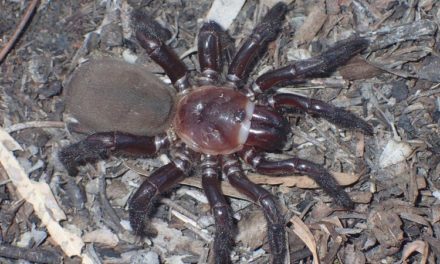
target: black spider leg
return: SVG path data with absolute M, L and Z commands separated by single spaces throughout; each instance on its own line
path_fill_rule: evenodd
M 159 24 L 155 22 L 145 14 L 141 12 L 133 12 L 132 16 L 135 34 L 137 39 L 142 47 L 146 50 L 149 56 L 158 64 L 163 68 L 173 84 L 179 92 L 191 87 L 188 81 L 188 71 L 185 65 L 178 57 L 163 41 L 160 36 L 161 29 Z
M 206 196 L 208 199 L 215 221 L 215 225 L 216 229 L 214 241 L 214 251 L 215 263 L 220 264 L 227 263 L 231 263 L 230 254 L 233 243 L 233 230 L 232 215 L 229 207 L 222 193 L 220 186 L 220 176 L 218 172 L 219 165 L 218 156 L 206 155 L 201 165 L 202 167 L 202 186 Z
M 240 154 L 245 162 L 249 164 L 259 173 L 272 176 L 283 176 L 295 174 L 304 174 L 311 177 L 324 191 L 334 199 L 337 204 L 351 210 L 354 206 L 354 203 L 342 187 L 338 184 L 333 176 L 324 168 L 322 166 L 309 161 L 297 158 L 292 158 L 274 161 L 266 158 L 264 154 L 250 147 L 244 149 Z
M 192 163 L 191 161 L 194 155 L 187 147 L 181 147 L 176 152 L 174 156 L 174 160 L 168 164 L 157 169 L 144 181 L 132 197 L 129 203 L 129 218 L 130 224 L 136 234 L 141 236 L 148 235 L 145 231 L 145 224 L 153 200 L 157 195 L 166 191 L 173 187 L 187 176 L 192 168 Z
M 298 61 L 288 66 L 268 72 L 258 77 L 252 88 L 257 94 L 267 92 L 271 87 L 288 82 L 304 82 L 307 78 L 320 77 L 333 71 L 340 65 L 343 64 L 353 56 L 368 46 L 368 40 L 361 38 L 343 40 L 320 55 L 306 60 Z M 342 108 L 336 107 L 323 101 L 292 94 L 282 93 L 276 93 L 273 95 L 268 95 L 262 99 L 275 108 L 309 113 L 314 116 L 321 117 L 335 124 L 345 128 L 354 129 L 359 129 L 369 135 L 373 135 L 373 130 L 372 126 L 354 114 Z
M 219 82 L 222 66 L 222 36 L 226 34 L 219 24 L 213 21 L 209 21 L 204 23 L 200 30 L 198 37 L 198 53 L 200 68 L 202 75 L 202 84 L 214 84 Z
M 250 70 L 250 67 L 258 55 L 267 47 L 268 43 L 274 40 L 280 31 L 285 14 L 287 11 L 287 6 L 285 3 L 279 2 L 270 9 L 263 19 L 254 29 L 250 36 L 245 41 L 234 57 L 229 67 L 227 78 L 230 83 L 235 87 L 240 87 L 244 78 L 246 77 Z
M 152 155 L 161 149 L 169 146 L 170 142 L 166 134 L 162 134 L 154 136 L 141 136 L 120 132 L 102 132 L 93 134 L 78 142 L 65 147 L 59 152 L 58 157 L 71 176 L 76 175 L 78 171 L 77 167 L 83 164 L 96 162 L 98 160 L 107 158 L 111 153 L 118 152 L 126 153 L 132 155 Z
M 336 43 L 330 48 L 319 55 L 316 56 L 309 59 L 297 61 L 287 66 L 267 72 L 258 77 L 252 87 L 255 93 L 259 93 L 264 92 L 277 84 L 290 83 L 298 83 L 305 82 L 306 79 L 311 78 L 322 77 L 331 73 L 336 70 L 338 66 L 345 64 L 352 57 L 368 47 L 369 42 L 366 38 L 352 38 L 340 41 Z
M 252 182 L 246 177 L 236 156 L 234 155 L 230 155 L 228 156 L 224 156 L 223 163 L 223 172 L 227 177 L 230 184 L 240 192 L 252 199 L 256 204 L 260 205 L 264 213 L 267 223 L 267 234 L 272 256 L 272 263 L 277 264 L 283 264 L 285 259 L 287 250 L 286 247 L 285 220 L 283 215 L 275 199 L 271 193 L 262 187 Z
M 276 109 L 284 109 L 289 111 L 292 110 L 298 112 L 304 112 L 327 120 L 332 123 L 344 128 L 361 130 L 366 134 L 371 136 L 374 132 L 373 127 L 365 121 L 351 112 L 339 107 L 336 107 L 323 101 L 293 94 L 285 93 L 278 93 L 267 97 L 267 100 L 270 105 Z

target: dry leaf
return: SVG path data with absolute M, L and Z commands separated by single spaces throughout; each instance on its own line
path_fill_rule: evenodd
M 431 236 L 425 234 L 423 235 L 422 236 L 423 240 L 429 243 L 431 251 L 437 256 L 440 256 L 440 240 Z
M 382 168 L 384 168 L 401 162 L 407 159 L 412 152 L 413 151 L 412 147 L 408 144 L 404 142 L 399 142 L 391 139 L 387 144 L 384 149 L 380 157 L 379 166 Z
M 313 255 L 314 263 L 319 264 L 319 258 L 317 252 L 316 242 L 310 230 L 299 217 L 295 216 L 290 219 L 290 221 L 292 224 L 292 229 L 295 234 L 304 242 Z
M 339 67 L 339 72 L 342 77 L 347 80 L 356 80 L 367 79 L 372 78 L 382 73 L 384 71 L 366 62 L 362 57 L 358 56 L 357 56 L 352 59 L 345 65 Z
M 298 176 L 294 175 L 290 176 L 270 176 L 253 173 L 249 173 L 248 175 L 252 182 L 259 184 L 278 185 L 289 187 L 297 187 L 305 189 L 318 188 L 320 186 L 316 184 L 314 180 L 307 176 Z M 350 173 L 345 173 L 333 172 L 331 173 L 339 184 L 339 185 L 344 186 L 350 185 L 358 181 L 361 175 Z
M 425 242 L 420 240 L 416 240 L 408 244 L 404 247 L 401 260 L 403 264 L 406 264 L 408 259 L 411 254 L 415 252 L 420 252 L 418 253 L 422 254 L 422 259 L 417 263 L 423 264 L 427 263 L 428 253 L 428 244 Z

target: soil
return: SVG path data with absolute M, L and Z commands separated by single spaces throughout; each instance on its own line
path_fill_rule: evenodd
M 319 54 L 338 41 L 357 34 L 370 40 L 369 48 L 330 75 L 283 87 L 282 91 L 296 93 L 324 101 L 354 112 L 374 127 L 374 136 L 365 135 L 361 132 L 343 129 L 322 119 L 300 114 L 289 115 L 293 133 L 290 146 L 283 154 L 304 158 L 323 165 L 341 181 L 347 180 L 346 190 L 356 204 L 354 211 L 342 210 L 320 189 L 298 177 L 275 178 L 276 182 L 259 175 L 249 176 L 274 194 L 285 212 L 290 263 L 311 263 L 315 255 L 324 263 L 440 263 L 440 105 L 439 44 L 440 2 L 433 0 L 406 1 L 388 0 L 311 1 L 298 0 L 291 3 L 281 32 L 255 64 L 249 83 L 265 71 L 286 65 L 290 62 Z M 32 181 L 47 183 L 66 218 L 60 222 L 61 226 L 81 236 L 86 245 L 81 256 L 67 256 L 35 213 L 31 204 L 22 199 L 2 159 L 0 169 L 0 263 L 28 263 L 80 263 L 86 254 L 95 263 L 204 263 L 212 261 L 212 241 L 215 229 L 208 204 L 200 185 L 200 168 L 195 170 L 192 177 L 157 200 L 151 213 L 152 224 L 151 236 L 141 239 L 131 234 L 128 222 L 127 201 L 146 176 L 172 158 L 164 153 L 156 157 L 136 158 L 113 156 L 103 162 L 82 166 L 77 177 L 70 177 L 56 157 L 60 149 L 83 138 L 84 129 L 73 125 L 65 104 L 68 82 L 78 65 L 87 60 L 103 56 L 135 61 L 146 67 L 165 83 L 171 83 L 161 68 L 152 62 L 137 42 L 129 25 L 131 10 L 141 10 L 164 27 L 163 36 L 173 51 L 180 55 L 193 77 L 197 77 L 198 63 L 195 40 L 204 18 L 211 7 L 211 1 L 191 0 L 152 1 L 148 0 L 98 1 L 41 1 L 18 41 L 0 64 L 0 129 L 10 135 L 23 149 L 13 153 Z M 234 213 L 234 220 L 238 227 L 232 257 L 233 263 L 269 263 L 270 251 L 265 234 L 265 219 L 259 207 L 225 183 L 224 191 Z M 247 1 L 228 30 L 229 55 L 233 54 L 268 9 L 263 1 Z M 12 36 L 31 1 L 0 0 L 0 51 Z

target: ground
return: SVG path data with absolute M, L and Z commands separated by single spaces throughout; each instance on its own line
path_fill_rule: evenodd
M 359 132 L 342 130 L 323 120 L 301 115 L 292 115 L 290 119 L 294 134 L 290 154 L 322 164 L 336 175 L 357 205 L 354 211 L 336 210 L 329 197 L 304 177 L 267 178 L 260 175 L 250 175 L 250 179 L 262 184 L 276 196 L 285 210 L 291 264 L 310 260 L 318 255 L 322 263 L 394 263 L 401 260 L 410 263 L 439 263 L 440 255 L 440 91 L 438 26 L 440 22 L 440 4 L 433 0 L 407 1 L 387 0 L 297 1 L 291 3 L 280 37 L 269 46 L 268 51 L 255 66 L 255 74 L 295 60 L 317 54 L 335 42 L 356 33 L 371 39 L 370 48 L 331 76 L 288 87 L 284 91 L 298 93 L 329 102 L 357 113 L 374 127 L 375 136 L 366 136 Z M 55 156 L 61 147 L 80 139 L 83 135 L 67 132 L 64 96 L 68 78 L 82 60 L 97 56 L 109 56 L 129 58 L 136 54 L 139 63 L 146 65 L 166 82 L 161 69 L 153 64 L 135 42 L 126 23 L 131 9 L 136 8 L 147 12 L 171 32 L 170 46 L 179 54 L 192 72 L 197 68 L 197 54 L 193 48 L 196 34 L 211 5 L 211 1 L 192 0 L 170 1 L 126 0 L 113 2 L 119 10 L 103 1 L 41 1 L 31 20 L 21 33 L 20 38 L 0 64 L 0 148 L 10 134 L 22 149 L 13 153 L 30 179 L 47 185 L 65 216 L 61 226 L 87 244 L 81 256 L 73 256 L 56 242 L 60 240 L 31 204 L 37 195 L 23 200 L 22 188 L 8 169 L 12 162 L 0 158 L 0 263 L 16 263 L 18 258 L 33 262 L 78 263 L 87 258 L 97 263 L 137 263 L 160 261 L 164 263 L 206 263 L 210 257 L 209 249 L 213 234 L 213 220 L 196 175 L 157 201 L 157 209 L 151 215 L 158 237 L 140 241 L 127 230 L 127 199 L 147 174 L 168 160 L 164 157 L 137 160 L 112 158 L 103 163 L 85 166 L 78 177 L 69 177 Z M 267 263 L 269 257 L 263 217 L 258 207 L 224 183 L 223 189 L 233 208 L 239 229 L 233 254 L 234 263 Z M 228 30 L 236 46 L 248 35 L 272 1 L 247 1 Z M 6 47 L 31 1 L 0 0 L 0 51 Z

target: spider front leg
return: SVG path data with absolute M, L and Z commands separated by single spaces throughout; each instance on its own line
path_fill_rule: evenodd
M 200 30 L 198 37 L 198 52 L 200 69 L 205 82 L 208 84 L 214 84 L 219 81 L 222 64 L 222 37 L 225 33 L 219 24 L 213 21 L 208 22 L 204 23 Z
M 306 60 L 297 61 L 289 65 L 266 73 L 257 78 L 251 89 L 257 93 L 263 92 L 281 83 L 298 83 L 305 82 L 306 79 L 311 78 L 322 77 L 334 71 L 337 67 L 346 63 L 352 57 L 368 47 L 369 41 L 364 38 L 354 38 L 341 41 L 319 55 Z
M 324 168 L 322 166 L 309 161 L 297 158 L 293 158 L 275 161 L 268 160 L 263 153 L 257 151 L 253 148 L 247 148 L 241 152 L 242 159 L 249 164 L 259 173 L 266 175 L 280 176 L 296 174 L 304 174 L 311 177 L 322 189 L 334 199 L 337 204 L 342 206 L 345 208 L 350 209 L 354 208 L 354 203 L 344 190 L 336 181 L 332 175 Z
M 254 111 L 252 115 L 251 124 L 248 137 L 244 145 L 255 146 L 263 149 L 267 151 L 276 151 L 283 148 L 287 140 L 287 137 L 290 132 L 290 126 L 287 120 L 282 116 L 275 110 L 267 107 L 256 105 Z
M 132 16 L 133 18 L 134 29 L 136 37 L 140 44 L 147 52 L 150 57 L 163 68 L 168 77 L 179 92 L 184 90 L 190 87 L 188 80 L 187 68 L 183 62 L 178 57 L 164 42 L 160 37 L 160 25 L 156 22 L 150 19 L 144 14 L 141 12 L 133 12 Z
M 180 149 L 176 152 L 174 161 L 155 170 L 141 185 L 132 197 L 129 203 L 129 218 L 130 224 L 136 234 L 143 236 L 148 234 L 144 232 L 145 221 L 147 218 L 152 201 L 157 195 L 166 191 L 173 187 L 182 180 L 185 176 L 189 174 L 192 165 L 191 161 L 192 157 L 192 152 L 185 147 Z
M 260 205 L 264 213 L 267 223 L 267 235 L 271 251 L 273 264 L 283 264 L 285 259 L 287 250 L 286 247 L 286 237 L 284 228 L 285 224 L 285 220 L 283 214 L 279 208 L 277 202 L 270 192 L 269 192 L 262 187 L 250 181 L 245 175 L 242 170 L 239 162 L 234 155 L 224 156 L 223 165 L 223 171 L 232 186 L 253 200 L 256 204 Z
M 231 263 L 230 257 L 230 253 L 233 243 L 233 232 L 232 217 L 229 206 L 226 201 L 221 191 L 219 174 L 218 173 L 218 159 L 216 156 L 206 155 L 202 163 L 202 183 L 203 189 L 208 200 L 215 220 L 215 227 L 216 229 L 214 241 L 214 249 L 215 263 L 222 264 Z
M 342 108 L 337 107 L 319 100 L 309 98 L 293 94 L 281 93 L 272 95 L 267 98 L 267 102 L 276 109 L 283 108 L 287 110 L 294 110 L 307 113 L 317 117 L 321 117 L 332 123 L 344 128 L 353 129 L 359 129 L 368 135 L 372 135 L 374 131 L 372 126 L 365 121 L 354 114 Z
M 86 163 L 96 162 L 98 160 L 107 158 L 112 153 L 117 152 L 121 152 L 133 155 L 151 155 L 155 153 L 161 148 L 170 146 L 170 142 L 166 134 L 154 136 L 141 136 L 120 132 L 99 132 L 91 135 L 81 141 L 63 148 L 58 155 L 60 160 L 70 175 L 76 175 L 78 171 L 77 167 Z
M 266 48 L 269 42 L 274 40 L 280 30 L 285 14 L 287 11 L 287 6 L 284 2 L 279 2 L 270 9 L 263 19 L 254 29 L 249 37 L 245 41 L 233 59 L 229 68 L 227 77 L 228 81 L 236 87 L 240 87 L 240 84 L 247 75 L 254 60 L 264 48 Z

